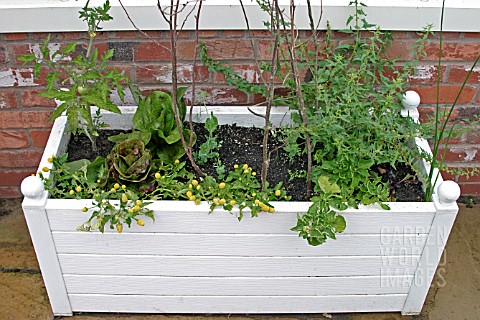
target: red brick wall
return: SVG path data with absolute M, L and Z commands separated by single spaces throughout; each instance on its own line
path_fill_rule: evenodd
M 27 53 L 40 44 L 45 37 L 46 33 L 16 34 L 0 34 L 0 198 L 20 197 L 19 186 L 24 177 L 36 171 L 36 167 L 47 139 L 51 124 L 47 120 L 55 105 L 53 101 L 37 97 L 36 93 L 42 88 L 42 81 L 33 81 L 31 68 L 22 66 L 15 58 L 18 54 Z M 438 39 L 433 38 L 427 49 L 427 57 L 421 61 L 419 75 L 412 79 L 412 88 L 418 91 L 422 99 L 422 116 L 430 113 L 435 102 L 436 74 L 441 71 L 442 82 L 440 97 L 444 103 L 452 103 L 469 68 L 480 51 L 480 33 L 463 33 L 453 32 L 444 34 L 444 63 L 441 70 L 437 70 Z M 113 64 L 123 69 L 145 91 L 162 88 L 168 89 L 170 84 L 169 41 L 166 32 L 149 32 L 150 39 L 136 32 L 110 32 L 100 34 L 96 45 L 102 50 L 116 48 Z M 266 58 L 270 42 L 264 31 L 252 31 L 253 44 L 245 31 L 202 31 L 199 38 L 206 42 L 214 58 L 228 61 L 248 79 L 257 80 L 252 47 L 256 49 L 258 59 Z M 221 104 L 240 105 L 256 103 L 256 97 L 248 95 L 228 86 L 220 76 L 209 73 L 205 67 L 198 66 L 195 71 L 198 89 L 206 93 L 208 104 Z M 466 133 L 447 148 L 447 156 L 450 164 L 462 167 L 480 167 L 480 130 L 476 129 Z M 480 66 L 471 76 L 459 101 L 455 118 L 472 118 L 480 113 Z M 194 32 L 183 32 L 178 43 L 179 81 L 188 85 L 192 77 L 192 61 L 195 42 Z M 417 38 L 414 32 L 395 32 L 396 39 L 389 53 L 393 57 L 408 59 L 408 48 Z M 463 178 L 451 177 L 460 183 L 463 195 L 480 195 L 480 178 L 476 176 L 467 181 Z M 69 33 L 56 33 L 52 35 L 52 43 L 64 44 L 73 40 L 86 44 L 87 40 L 83 33 L 73 32 Z M 345 35 L 338 32 L 333 40 L 337 43 L 345 40 Z

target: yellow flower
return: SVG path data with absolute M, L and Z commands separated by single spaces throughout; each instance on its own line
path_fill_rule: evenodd
M 232 206 L 236 204 L 236 201 L 234 200 L 232 200 L 228 203 Z
M 223 182 L 222 181 L 219 185 L 220 190 L 221 189 L 224 189 L 226 186 L 227 185 Z
M 134 212 L 135 211 L 136 212 L 140 211 L 140 206 L 136 205 L 133 207 Z
M 122 185 L 121 188 L 124 190 L 126 190 L 127 186 L 126 188 L 126 185 Z
M 79 186 L 78 185 L 75 189 L 76 192 L 81 192 L 82 190 L 83 189 Z
M 187 192 L 186 194 L 188 198 L 192 197 L 193 193 L 191 191 L 187 191 Z
M 234 169 L 237 169 L 239 167 L 238 164 L 235 164 L 234 167 Z
M 144 226 L 145 224 L 143 220 L 142 219 L 138 219 L 137 222 L 138 225 L 140 226 Z
M 74 193 L 74 190 L 70 190 L 69 193 L 70 195 L 74 195 L 75 191 Z
M 126 210 L 129 212 L 127 213 L 133 213 L 134 211 L 134 210 L 130 208 L 131 209 Z
M 52 157 L 50 157 L 46 160 L 50 163 L 52 163 L 55 157 L 52 155 Z
M 136 203 L 137 206 L 141 206 L 142 205 L 142 201 L 141 200 L 137 200 Z
M 254 202 L 255 205 L 259 205 L 260 203 L 260 202 L 257 198 Z
M 112 187 L 111 192 L 116 192 L 116 190 L 117 189 L 113 188 Z
M 242 168 L 244 169 L 242 170 L 248 170 L 248 165 L 246 164 L 244 164 Z
M 124 192 L 121 197 L 121 199 L 123 203 L 127 203 L 128 202 L 128 198 L 126 194 Z
M 223 198 L 222 197 L 219 201 L 220 205 L 224 205 L 226 202 L 227 201 Z
M 275 212 L 274 208 L 270 207 L 269 209 L 269 213 L 274 213 Z
M 255 197 L 256 195 L 256 193 L 252 193 L 252 197 Z
M 42 170 L 44 172 L 48 172 L 50 169 L 47 167 L 43 167 Z
M 193 186 L 197 186 L 199 182 L 196 180 L 192 180 L 192 184 Z
M 191 201 L 195 201 L 196 200 L 195 195 L 194 197 L 193 195 L 189 197 L 190 202 Z
M 249 171 L 248 169 L 244 169 L 244 173 L 246 174 L 250 172 Z
M 87 212 L 89 210 L 85 207 L 84 207 L 80 210 L 83 212 Z
M 200 190 L 201 188 L 200 184 L 199 186 L 198 184 L 196 187 L 197 190 Z
M 256 172 L 252 172 L 252 176 L 256 176 Z
M 115 184 L 114 185 L 114 189 L 118 190 L 120 187 L 121 186 L 117 183 Z
M 155 172 L 155 177 L 156 179 L 160 179 L 161 178 L 161 174 L 157 172 L 156 174 Z
M 117 231 L 119 234 L 122 233 L 123 229 L 123 225 L 121 224 L 117 224 L 116 227 Z
M 196 205 L 200 205 L 201 201 L 200 199 L 196 199 L 195 202 Z
M 180 162 L 178 159 L 174 161 L 174 164 L 178 165 Z
M 279 197 L 281 195 L 281 191 L 280 190 L 276 190 L 275 192 L 275 196 Z
M 188 187 L 190 189 L 194 188 L 193 187 L 192 184 L 189 184 Z
M 219 200 L 221 199 L 215 198 L 214 197 L 213 202 L 215 206 L 219 206 L 220 205 Z

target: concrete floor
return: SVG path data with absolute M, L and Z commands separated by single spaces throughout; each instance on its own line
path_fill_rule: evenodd
M 480 205 L 476 204 L 472 209 L 462 205 L 444 254 L 421 314 L 417 316 L 402 316 L 396 313 L 358 314 L 307 315 L 231 316 L 224 315 L 206 316 L 154 315 L 78 314 L 72 317 L 58 317 L 55 319 L 88 320 L 100 319 L 107 320 L 127 319 L 138 320 L 184 320 L 229 319 L 234 320 L 271 319 L 278 318 L 283 320 L 298 319 L 377 320 L 427 320 L 480 320 Z M 21 200 L 0 200 L 0 320 L 33 320 L 54 319 L 34 252 L 21 208 Z

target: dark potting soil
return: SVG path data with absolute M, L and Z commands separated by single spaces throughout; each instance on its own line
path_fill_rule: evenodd
M 67 148 L 68 152 L 68 161 L 73 161 L 83 159 L 87 159 L 93 161 L 97 156 L 101 156 L 106 157 L 110 152 L 115 144 L 107 139 L 110 137 L 122 133 L 127 133 L 123 130 L 99 130 L 99 137 L 96 139 L 97 149 L 96 151 L 92 150 L 92 144 L 86 135 L 82 134 L 72 135 Z
M 234 164 L 247 164 L 260 175 L 262 164 L 262 152 L 263 130 L 259 128 L 247 128 L 234 125 L 221 125 L 215 132 L 217 141 L 221 142 L 221 147 L 216 151 L 220 154 L 219 158 L 227 170 L 233 169 Z M 307 166 L 306 157 L 296 157 L 292 162 L 282 147 L 282 142 L 270 137 L 269 142 L 269 150 L 272 150 L 269 169 L 267 179 L 272 187 L 281 181 L 287 193 L 295 201 L 306 201 L 306 183 L 301 173 L 305 173 Z M 382 177 L 382 181 L 389 182 L 392 200 L 401 201 L 422 201 L 424 194 L 421 183 L 411 168 L 403 164 L 398 164 L 394 168 L 388 164 L 383 164 L 371 169 Z M 92 152 L 90 140 L 83 134 L 73 136 L 70 140 L 68 147 L 68 160 L 88 159 L 92 161 L 99 155 L 106 157 L 115 144 L 109 141 L 107 137 L 125 132 L 120 130 L 101 130 L 100 135 L 97 139 L 97 153 Z M 194 130 L 197 135 L 197 141 L 194 147 L 195 152 L 204 141 L 208 133 L 202 124 L 194 124 Z M 200 165 L 204 173 L 216 177 L 216 161 Z M 187 170 L 194 171 L 187 159 Z

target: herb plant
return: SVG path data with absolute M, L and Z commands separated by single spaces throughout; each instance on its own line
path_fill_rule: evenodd
M 282 58 L 274 62 L 281 66 L 276 75 L 284 80 L 283 85 L 287 87 L 287 94 L 282 96 L 275 95 L 270 102 L 276 105 L 287 105 L 292 111 L 293 126 L 283 129 L 285 148 L 292 158 L 296 156 L 312 157 L 312 165 L 306 173 L 314 184 L 312 199 L 313 203 L 306 215 L 300 216 L 294 229 L 312 245 L 318 245 L 345 229 L 345 220 L 331 208 L 338 210 L 376 203 L 388 210 L 386 202 L 390 200 L 389 188 L 373 170 L 374 166 L 387 163 L 394 167 L 399 162 L 413 164 L 419 153 L 409 147 L 407 142 L 418 136 L 419 126 L 410 119 L 401 117 L 401 95 L 407 86 L 409 76 L 414 73 L 416 62 L 421 55 L 430 31 L 426 30 L 413 49 L 416 59 L 400 68 L 396 66 L 396 61 L 385 54 L 392 40 L 391 34 L 380 30 L 367 22 L 361 3 L 352 0 L 355 10 L 347 21 L 354 24 L 344 32 L 352 35 L 352 41 L 335 47 L 331 45 L 331 31 L 327 30 L 324 46 L 320 46 L 315 37 L 308 41 L 301 42 L 288 32 L 293 23 L 266 2 L 260 2 L 261 7 L 283 25 L 282 39 L 272 51 L 279 50 Z M 210 59 L 204 50 L 200 57 L 209 70 L 223 73 L 228 81 L 247 93 L 256 92 L 269 99 L 267 91 L 258 89 L 258 85 L 248 83 L 227 66 Z M 264 63 L 259 66 L 262 71 L 272 72 L 274 66 Z M 307 75 L 303 82 L 298 80 L 299 70 L 307 70 Z M 363 35 L 366 29 L 370 29 L 368 38 Z

